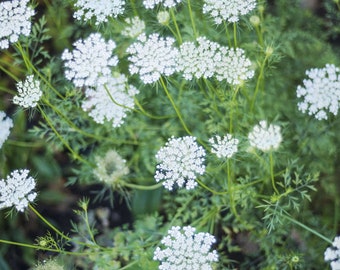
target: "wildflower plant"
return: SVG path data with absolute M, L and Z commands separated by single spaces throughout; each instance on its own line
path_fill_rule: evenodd
M 339 269 L 340 267 L 340 237 L 338 236 L 336 237 L 335 237 L 331 247 L 329 247 L 325 250 L 324 257 L 325 261 L 329 261 L 331 266 L 332 270 Z
M 164 181 L 163 184 L 166 189 L 172 190 L 175 183 L 180 187 L 185 186 L 189 190 L 194 188 L 198 185 L 196 181 L 197 175 L 202 175 L 205 171 L 205 167 L 204 163 L 205 159 L 205 151 L 202 147 L 198 145 L 195 138 L 191 136 L 185 136 L 187 137 L 178 138 L 170 137 L 165 146 L 160 149 L 156 154 L 156 158 L 159 163 L 156 168 L 155 178 L 156 182 Z
M 30 35 L 31 29 L 31 18 L 35 13 L 34 9 L 29 5 L 29 0 L 23 0 L 21 1 L 17 0 L 12 1 L 2 1 L 0 4 L 0 49 L 8 49 L 9 45 L 18 41 L 21 35 L 26 36 Z
M 95 1 L 97 2 L 86 0 L 77 0 L 75 4 L 76 9 L 77 9 L 74 13 L 74 17 L 78 20 L 83 20 L 88 21 L 95 17 L 96 26 L 97 25 L 106 21 L 107 23 L 108 17 L 116 17 L 121 14 L 124 13 L 125 7 L 124 1 L 120 0 L 109 1 L 107 0 Z
M 0 195 L 0 209 L 6 208 L 14 206 L 17 210 L 23 212 L 29 203 L 33 202 L 37 195 L 35 191 L 35 179 L 29 175 L 30 171 L 26 169 L 19 170 L 14 170 L 7 178 L 0 181 L 0 189 L 1 187 Z
M 85 39 L 76 41 L 74 44 L 75 49 L 72 52 L 67 49 L 63 52 L 61 59 L 65 61 L 65 77 L 74 83 L 78 87 L 89 86 L 95 87 L 98 85 L 106 83 L 106 78 L 110 76 L 110 67 L 116 66 L 118 63 L 118 58 L 113 53 L 114 48 L 115 50 L 116 45 L 114 41 L 110 40 L 106 42 L 99 33 L 94 33 Z
M 40 81 L 35 79 L 33 75 L 29 75 L 23 82 L 18 82 L 17 85 L 18 95 L 14 96 L 13 101 L 13 103 L 23 107 L 26 108 L 32 108 L 36 106 L 42 95 L 42 92 L 40 88 Z
M 168 235 L 163 238 L 160 242 L 166 247 L 163 249 L 157 247 L 154 253 L 153 259 L 161 262 L 159 269 L 213 269 L 211 264 L 218 261 L 218 255 L 215 249 L 211 253 L 210 251 L 211 245 L 215 243 L 216 239 L 211 235 L 207 233 L 195 233 L 195 228 L 188 226 L 181 228 L 179 226 L 175 226 L 168 230 Z
M 15 0 L 0 2 L 0 217 L 0 266 L 5 269 L 98 269 L 320 269 L 339 269 L 339 211 L 338 188 L 340 131 L 339 108 L 340 70 L 338 32 L 335 19 L 340 9 L 339 1 L 325 0 L 327 19 L 303 8 L 299 1 L 289 0 L 221 0 L 183 1 L 179 0 L 107 1 L 68 0 L 42 1 Z M 20 259 L 12 254 L 23 254 Z M 25 226 L 28 218 L 31 226 Z
M 319 120 L 328 119 L 327 113 L 328 111 L 334 115 L 337 115 L 339 109 L 340 99 L 340 69 L 332 64 L 326 64 L 325 68 L 318 69 L 316 68 L 306 71 L 306 75 L 310 78 L 303 80 L 304 86 L 297 86 L 297 97 L 304 99 L 298 103 L 298 107 L 300 111 L 304 112 L 308 112 L 309 115 L 314 115 L 315 118 Z

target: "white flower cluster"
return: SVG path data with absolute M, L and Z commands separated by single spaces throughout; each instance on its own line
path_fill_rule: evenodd
M 37 195 L 34 191 L 35 187 L 35 179 L 28 175 L 30 170 L 24 169 L 20 170 L 14 170 L 7 178 L 0 181 L 0 209 L 15 206 L 17 210 L 23 212 L 26 207 L 28 206 L 29 202 L 33 202 Z
M 211 152 L 215 154 L 219 158 L 231 158 L 238 150 L 238 146 L 239 140 L 235 138 L 232 137 L 232 135 L 227 133 L 223 138 L 217 135 L 209 139 L 209 141 L 212 147 Z
M 124 10 L 125 1 L 121 0 L 95 0 L 97 1 L 89 0 L 76 0 L 75 7 L 79 9 L 74 13 L 74 18 L 78 20 L 84 19 L 86 21 L 91 20 L 92 17 L 95 17 L 95 24 L 97 25 L 103 22 L 107 22 L 107 17 L 112 17 L 110 16 L 116 17 L 121 14 L 123 14 Z
M 27 5 L 29 2 L 29 0 L 14 0 L 12 1 L 1 1 L 0 6 L 0 49 L 7 49 L 11 43 L 17 42 L 20 35 L 28 36 L 31 31 L 31 23 L 30 19 L 35 13 L 33 9 Z
M 340 270 L 340 236 L 336 236 L 338 237 L 335 237 L 331 247 L 328 247 L 326 250 L 324 254 L 324 259 L 325 261 L 329 261 L 331 266 L 332 270 Z
M 216 242 L 216 238 L 208 233 L 195 233 L 196 229 L 190 226 L 186 226 L 182 228 L 178 226 L 174 226 L 168 231 L 168 235 L 163 238 L 160 242 L 166 247 L 163 249 L 157 247 L 154 253 L 153 259 L 161 262 L 158 269 L 163 270 L 196 270 L 201 269 L 208 270 L 212 270 L 212 263 L 217 262 L 218 260 L 218 255 L 216 250 L 210 251 L 212 244 Z
M 197 186 L 196 175 L 202 175 L 205 171 L 205 167 L 204 163 L 206 154 L 204 149 L 196 143 L 196 137 L 189 136 L 176 138 L 173 137 L 169 138 L 165 146 L 160 149 L 156 155 L 156 159 L 159 164 L 156 167 L 155 180 L 157 182 L 165 180 L 162 185 L 168 190 L 172 190 L 175 183 L 180 187 L 183 187 L 184 183 L 187 190 L 193 189 Z
M 2 111 L 0 111 L 0 150 L 3 144 L 7 139 L 10 133 L 10 130 L 13 126 L 13 122 L 11 118 L 5 116 L 7 115 Z
M 193 77 L 198 78 L 208 78 L 212 77 L 215 73 L 216 69 L 214 60 L 220 46 L 218 43 L 207 40 L 205 37 L 198 37 L 197 40 L 198 46 L 196 46 L 194 42 L 184 42 L 180 47 L 180 53 L 178 61 L 179 70 L 183 72 L 184 79 L 191 80 Z
M 264 120 L 263 120 L 259 122 L 259 124 L 254 126 L 252 131 L 248 134 L 248 138 L 251 146 L 256 148 L 265 152 L 267 151 L 279 149 L 278 148 L 282 140 L 281 129 L 279 126 L 270 124 L 268 127 L 268 123 Z
M 126 18 L 125 21 L 128 24 L 122 32 L 122 35 L 129 37 L 134 38 L 138 36 L 144 32 L 145 28 L 145 22 L 138 17 L 136 16 L 137 17 L 130 18 Z
M 133 86 L 128 85 L 126 75 L 116 74 L 116 76 L 112 76 L 107 79 L 107 84 L 99 85 L 95 88 L 86 88 L 85 92 L 86 100 L 82 102 L 82 107 L 84 111 L 90 111 L 89 114 L 97 123 L 103 124 L 105 120 L 112 122 L 113 127 L 117 127 L 124 123 L 123 119 L 126 117 L 126 112 L 134 107 L 134 101 L 133 97 L 140 92 Z
M 191 80 L 193 77 L 198 78 L 209 78 L 215 75 L 217 80 L 221 81 L 225 79 L 229 84 L 238 85 L 244 81 L 253 77 L 254 75 L 254 71 L 250 69 L 251 65 L 251 61 L 245 57 L 245 51 L 239 48 L 233 49 L 223 46 L 222 46 L 215 42 L 210 41 L 203 37 L 199 37 L 197 40 L 198 47 L 194 42 L 184 42 L 180 47 L 180 54 L 178 60 L 178 69 L 183 72 L 185 78 Z
M 203 11 L 204 14 L 209 13 L 213 18 L 216 24 L 220 24 L 224 21 L 233 22 L 231 23 L 238 22 L 241 15 L 246 15 L 255 8 L 256 4 L 256 0 L 204 0 Z
M 117 152 L 113 150 L 109 150 L 104 157 L 96 157 L 96 162 L 97 166 L 95 170 L 94 169 L 94 173 L 98 178 L 99 180 L 104 182 L 108 184 L 115 184 L 119 178 L 129 173 L 129 169 L 126 165 L 126 160 L 123 159 Z
M 35 80 L 33 75 L 30 75 L 26 77 L 26 78 L 23 82 L 19 82 L 16 84 L 18 92 L 18 95 L 14 96 L 13 101 L 13 103 L 28 109 L 30 107 L 32 108 L 36 106 L 42 95 L 42 92 L 40 88 L 40 82 L 39 80 Z
M 254 75 L 254 71 L 250 69 L 251 65 L 251 61 L 245 57 L 245 53 L 243 49 L 238 48 L 234 49 L 231 49 L 227 47 L 221 47 L 219 53 L 214 60 L 216 65 L 215 67 L 216 71 L 216 76 L 217 80 L 221 81 L 225 79 L 229 84 L 234 85 L 238 85 L 242 84 L 242 82 L 252 78 Z
M 129 66 L 129 70 L 131 74 L 139 74 L 142 81 L 146 84 L 152 83 L 157 81 L 162 75 L 169 76 L 177 71 L 177 67 L 178 49 L 173 47 L 173 43 L 175 42 L 175 39 L 169 37 L 165 38 L 160 37 L 158 34 L 153 34 L 148 37 L 144 34 L 141 34 L 138 38 L 136 42 L 132 44 L 128 47 L 127 51 L 130 55 L 128 59 L 131 62 Z
M 112 51 L 115 49 L 116 45 L 114 41 L 110 40 L 107 43 L 99 33 L 94 33 L 84 40 L 78 40 L 73 44 L 75 48 L 71 53 L 67 48 L 62 54 L 62 58 L 65 62 L 66 69 L 65 74 L 66 78 L 72 81 L 76 87 L 81 87 L 85 86 L 94 87 L 106 83 L 106 79 L 110 76 L 111 72 L 110 67 L 116 66 L 118 63 L 118 58 L 112 55 Z
M 325 68 L 317 69 L 317 68 L 305 71 L 308 78 L 303 80 L 304 86 L 297 86 L 297 97 L 304 100 L 298 103 L 298 109 L 304 113 L 306 112 L 310 115 L 314 115 L 317 120 L 327 119 L 327 111 L 331 112 L 333 115 L 337 115 L 340 103 L 340 69 L 332 64 L 326 64 Z
M 143 3 L 144 7 L 148 9 L 153 9 L 157 4 L 161 4 L 166 7 L 169 8 L 175 7 L 178 4 L 182 2 L 182 0 L 144 0 Z

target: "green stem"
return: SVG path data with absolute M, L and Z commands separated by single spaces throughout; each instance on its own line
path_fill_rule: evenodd
M 270 162 L 270 173 L 271 181 L 273 188 L 277 195 L 278 193 L 279 195 L 279 192 L 276 187 L 274 176 L 274 164 L 272 151 L 271 150 L 269 154 Z
M 135 1 L 134 0 L 130 0 L 130 3 L 135 17 L 136 15 L 138 18 L 138 11 L 136 7 Z
M 134 98 L 135 103 L 140 110 L 140 111 L 133 109 L 135 111 L 143 114 L 148 117 L 154 119 L 168 119 L 173 117 L 177 117 L 174 115 L 170 115 L 158 116 L 152 115 L 146 112 L 145 110 L 139 102 L 138 99 Z
M 191 5 L 191 1 L 189 0 L 187 0 L 188 7 L 190 19 L 191 19 L 191 23 L 193 28 L 194 35 L 197 40 L 198 37 L 195 23 L 193 16 Z
M 147 186 L 139 185 L 123 182 L 121 184 L 126 187 L 139 190 L 155 190 L 161 187 L 163 183 L 161 182 L 153 185 Z
M 230 193 L 230 191 L 229 190 L 222 192 L 214 190 L 205 185 L 203 182 L 198 179 L 196 179 L 196 180 L 200 186 L 209 191 L 213 194 L 216 195 L 226 195 Z M 242 187 L 234 188 L 234 190 L 241 190 L 246 187 L 254 185 L 258 183 L 263 182 L 263 179 L 259 179 L 259 180 L 254 181 L 244 185 Z
M 91 229 L 89 222 L 87 209 L 84 211 L 85 215 L 85 221 L 88 232 L 92 241 L 95 245 L 97 245 L 95 240 L 94 235 Z
M 9 76 L 14 80 L 17 82 L 19 81 L 18 77 L 17 77 L 11 72 L 5 68 L 1 65 L 0 66 L 0 70 L 7 74 Z
M 234 107 L 238 104 L 234 101 L 236 101 L 236 97 L 238 92 L 240 88 L 240 86 L 237 86 L 237 87 L 234 91 L 232 98 L 231 109 L 230 116 L 229 133 L 232 133 L 233 131 L 233 119 Z
M 175 103 L 171 95 L 166 86 L 162 77 L 161 76 L 160 81 L 165 92 L 173 107 L 183 127 L 188 134 L 192 136 L 192 134 L 185 123 L 180 112 Z
M 91 247 L 101 248 L 101 247 L 95 244 L 92 244 L 79 241 L 74 240 L 63 233 L 59 230 L 46 219 L 30 204 L 29 203 L 29 207 L 43 222 L 57 234 L 67 241 L 76 243 L 76 244 L 84 246 Z
M 170 117 L 168 116 L 154 116 L 146 112 L 142 107 L 136 98 L 134 98 L 134 100 L 137 106 L 139 107 L 140 111 L 139 111 L 135 109 L 124 105 L 119 103 L 114 99 L 106 85 L 104 85 L 104 87 L 111 101 L 116 105 L 125 109 L 130 110 L 135 112 L 140 113 L 150 118 L 157 119 L 167 119 Z
M 258 38 L 260 46 L 263 47 L 263 38 L 262 31 L 261 31 L 259 26 L 257 25 L 256 24 L 255 28 Z
M 299 226 L 315 235 L 327 242 L 327 243 L 332 244 L 332 241 L 326 237 L 319 233 L 313 229 L 298 221 L 290 217 L 288 213 L 282 216 L 291 222 Z
M 257 80 L 255 91 L 252 99 L 251 108 L 251 113 L 253 110 L 256 98 L 257 95 L 260 87 L 260 85 L 263 79 L 264 71 L 265 64 L 268 58 L 268 56 L 266 55 L 262 63 L 260 68 L 260 72 Z
M 178 40 L 180 46 L 182 43 L 182 37 L 180 32 L 179 29 L 177 22 L 176 17 L 174 13 L 173 8 L 170 8 L 170 13 L 171 17 L 176 29 Z
M 59 139 L 63 144 L 72 154 L 74 158 L 79 160 L 80 161 L 85 163 L 91 167 L 93 167 L 93 164 L 89 163 L 89 162 L 78 155 L 71 147 L 67 142 L 59 133 L 55 128 L 52 123 L 52 122 L 42 109 L 38 103 L 39 112 L 40 111 L 43 117 L 47 122 L 48 124 Z
M 128 269 L 132 266 L 138 263 L 139 263 L 139 261 L 135 261 L 130 263 L 129 264 L 124 266 L 125 267 L 119 268 L 119 270 L 123 270 Z
M 92 253 L 86 252 L 78 252 L 66 251 L 59 249 L 46 248 L 38 245 L 29 244 L 18 242 L 1 239 L 0 238 L 0 243 L 17 246 L 34 249 L 58 253 L 63 254 L 71 255 L 82 256 L 87 255 Z
M 49 87 L 58 97 L 64 100 L 66 98 L 60 94 L 58 90 L 54 88 L 51 84 L 35 67 L 30 61 L 28 56 L 28 52 L 25 52 L 19 42 L 18 42 L 16 43 L 15 44 L 17 49 L 18 49 L 21 54 L 24 61 L 27 69 L 29 70 L 33 70 L 36 75 Z
M 0 91 L 13 95 L 16 95 L 17 93 L 18 92 L 5 88 L 7 87 L 1 86 L 0 87 Z
M 229 47 L 231 48 L 232 47 L 232 43 L 228 29 L 228 26 L 226 22 L 224 20 L 223 23 L 225 28 L 226 34 L 228 41 Z
M 192 196 L 188 198 L 186 202 L 183 204 L 182 205 L 176 212 L 176 213 L 168 225 L 169 228 L 173 226 L 174 222 L 181 216 L 183 215 L 183 212 L 186 212 L 188 208 L 188 207 L 191 202 L 195 197 L 195 195 L 192 195 Z
M 87 137 L 89 137 L 100 141 L 101 140 L 110 140 L 109 138 L 96 135 L 89 133 L 79 128 L 65 115 L 55 106 L 46 99 L 44 98 L 41 100 L 48 106 L 59 116 L 64 119 L 69 126 L 75 131 Z M 133 145 L 138 143 L 135 142 L 125 141 L 120 142 L 116 140 L 118 139 L 115 139 L 111 141 L 113 141 L 116 143 L 131 144 Z
M 64 239 L 68 241 L 72 241 L 72 239 L 64 234 L 60 231 L 46 219 L 30 204 L 29 203 L 29 207 L 45 224 L 47 225 L 56 233 Z
M 230 200 L 230 204 L 231 210 L 234 215 L 236 219 L 242 223 L 241 219 L 238 213 L 237 212 L 235 204 L 234 195 L 234 191 L 233 182 L 231 174 L 230 163 L 229 158 L 227 161 L 227 170 L 228 184 L 229 196 Z
M 196 180 L 200 186 L 212 193 L 212 194 L 217 195 L 225 195 L 229 193 L 229 191 L 222 192 L 216 191 L 212 189 L 207 186 L 201 181 L 198 179 L 196 179 Z
M 7 142 L 5 143 L 12 145 L 20 147 L 26 147 L 30 148 L 41 147 L 45 144 L 44 143 L 34 142 L 29 142 L 17 141 L 9 139 L 5 141 Z
M 340 201 L 338 197 L 336 197 L 334 203 L 334 219 L 333 230 L 334 234 L 336 234 L 339 228 L 339 217 Z

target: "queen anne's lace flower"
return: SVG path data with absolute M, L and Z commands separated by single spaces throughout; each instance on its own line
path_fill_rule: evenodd
M 126 160 L 123 159 L 117 152 L 113 150 L 109 150 L 104 157 L 96 157 L 96 162 L 97 166 L 95 170 L 94 169 L 94 173 L 99 179 L 99 180 L 104 182 L 108 184 L 115 184 L 119 178 L 120 178 L 129 173 L 129 169 L 126 165 Z
M 222 46 L 215 42 L 210 41 L 203 37 L 199 37 L 197 40 L 198 47 L 194 42 L 184 42 L 180 47 L 180 53 L 178 59 L 178 70 L 183 72 L 183 76 L 190 81 L 193 77 L 198 78 L 209 78 L 215 76 L 219 81 L 226 80 L 229 84 L 238 85 L 244 81 L 253 77 L 254 75 L 254 71 L 250 69 L 251 65 L 251 61 L 245 57 L 245 51 L 239 48 L 233 49 L 223 46 Z
M 28 6 L 29 0 L 15 0 L 11 1 L 2 1 L 0 4 L 0 49 L 7 49 L 11 43 L 17 42 L 20 35 L 28 36 L 31 31 L 31 23 L 30 19 L 35 13 L 33 9 Z
M 90 111 L 89 114 L 97 123 L 103 124 L 105 120 L 112 122 L 113 127 L 117 127 L 124 123 L 124 119 L 127 111 L 134 107 L 134 101 L 133 97 L 139 92 L 135 87 L 127 84 L 127 79 L 124 75 L 116 74 L 116 76 L 108 78 L 106 84 L 97 86 L 96 88 L 86 88 L 85 94 L 87 99 L 82 103 L 82 107 L 84 111 Z
M 280 126 L 270 124 L 269 127 L 265 120 L 259 121 L 259 125 L 254 126 L 253 130 L 249 133 L 248 138 L 251 146 L 260 149 L 258 150 L 267 151 L 279 149 L 278 148 L 282 140 L 281 130 Z
M 174 39 L 169 37 L 165 38 L 160 37 L 158 34 L 152 34 L 147 38 L 145 34 L 141 34 L 138 38 L 138 40 L 130 46 L 128 47 L 127 51 L 130 55 L 128 59 L 131 62 L 129 66 L 129 70 L 131 74 L 139 74 L 142 81 L 146 84 L 156 82 L 162 75 L 169 76 L 173 74 L 177 69 L 177 64 L 178 50 L 173 47 Z
M 314 115 L 317 120 L 327 119 L 327 111 L 331 112 L 333 115 L 337 115 L 340 103 L 340 69 L 332 64 L 327 64 L 324 68 L 318 69 L 317 68 L 306 71 L 308 78 L 303 80 L 304 86 L 297 86 L 297 97 L 304 100 L 298 103 L 298 109 L 304 113 L 306 112 L 310 115 Z
M 160 149 L 156 155 L 156 158 L 159 163 L 156 168 L 155 179 L 157 182 L 165 180 L 162 185 L 168 190 L 172 190 L 175 183 L 181 188 L 185 184 L 186 189 L 190 190 L 197 186 L 196 175 L 202 175 L 205 171 L 205 165 L 203 164 L 205 160 L 205 152 L 203 147 L 197 145 L 195 137 L 189 136 L 177 138 L 171 137 L 165 145 L 165 146 Z
M 251 65 L 251 61 L 245 57 L 245 53 L 243 49 L 238 48 L 234 49 L 231 49 L 227 47 L 221 47 L 219 51 L 216 55 L 214 59 L 217 80 L 221 81 L 225 79 L 228 83 L 234 85 L 238 85 L 242 84 L 242 82 L 252 78 L 254 75 L 254 71 L 250 69 Z
M 7 139 L 10 133 L 10 130 L 13 126 L 13 122 L 11 118 L 5 116 L 7 115 L 2 111 L 0 111 L 0 150 L 3 144 Z
M 37 195 L 34 191 L 35 187 L 35 179 L 28 175 L 30 170 L 24 169 L 20 170 L 14 170 L 7 178 L 0 181 L 0 209 L 15 206 L 17 210 L 23 212 L 30 202 L 33 202 Z
M 107 22 L 107 17 L 112 17 L 110 16 L 116 17 L 121 14 L 123 14 L 124 10 L 125 1 L 121 0 L 94 0 L 96 1 L 90 0 L 77 0 L 74 7 L 79 8 L 74 14 L 74 18 L 78 20 L 84 19 L 86 21 L 90 20 L 94 16 L 96 20 L 96 25 L 103 22 Z
M 219 158 L 230 158 L 237 152 L 239 140 L 235 138 L 232 138 L 232 135 L 228 134 L 227 134 L 222 138 L 217 135 L 209 139 L 209 143 L 210 142 L 212 147 L 211 152 L 215 154 Z
M 154 8 L 157 4 L 161 4 L 166 7 L 170 8 L 174 7 L 178 4 L 182 2 L 182 0 L 144 0 L 143 3 L 145 7 L 145 8 L 150 9 Z
M 330 263 L 332 270 L 339 270 L 340 268 L 340 236 L 336 236 L 338 237 L 335 237 L 331 247 L 328 247 L 326 250 L 324 254 L 324 260 L 330 262 Z
M 164 246 L 164 248 L 157 247 L 154 253 L 153 259 L 161 262 L 161 263 L 158 269 L 163 270 L 198 270 L 196 269 L 212 270 L 212 264 L 218 261 L 218 255 L 215 249 L 210 253 L 211 245 L 217 241 L 214 236 L 207 233 L 195 233 L 196 229 L 190 226 L 186 226 L 182 228 L 178 226 L 174 226 L 168 231 L 168 235 L 161 240 L 161 242 Z
M 245 15 L 255 8 L 256 4 L 256 0 L 204 0 L 203 11 L 204 14 L 209 13 L 213 18 L 216 24 L 221 24 L 223 21 L 234 22 L 238 22 L 241 15 Z
M 39 80 L 35 80 L 33 75 L 30 75 L 26 77 L 25 81 L 17 83 L 18 95 L 14 96 L 13 101 L 13 103 L 21 106 L 25 108 L 34 107 L 36 106 L 42 95 L 42 91 L 40 89 L 40 82 Z
M 75 48 L 71 53 L 67 48 L 62 54 L 62 58 L 65 62 L 66 69 L 65 74 L 66 78 L 70 80 L 78 87 L 88 86 L 92 87 L 96 87 L 97 85 L 106 83 L 106 78 L 110 76 L 111 72 L 110 67 L 116 66 L 118 63 L 118 58 L 111 53 L 115 49 L 116 45 L 114 41 L 110 40 L 106 42 L 99 33 L 94 33 L 84 40 L 78 40 L 73 44 Z
M 205 37 L 199 37 L 197 40 L 198 46 L 196 46 L 194 42 L 184 42 L 180 47 L 180 54 L 178 60 L 178 66 L 179 70 L 183 72 L 184 79 L 191 80 L 193 77 L 198 78 L 210 78 L 215 74 L 216 70 L 214 60 L 216 54 L 220 47 L 218 43 L 207 40 Z
M 138 36 L 144 32 L 145 28 L 145 23 L 138 17 L 135 17 L 131 18 L 126 18 L 125 21 L 128 24 L 122 32 L 122 35 L 134 38 Z

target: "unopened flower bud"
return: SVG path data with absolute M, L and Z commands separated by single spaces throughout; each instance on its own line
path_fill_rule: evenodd
M 267 47 L 265 51 L 265 55 L 268 57 L 272 55 L 274 51 L 274 49 L 270 46 L 268 47 Z
M 260 18 L 258 16 L 254 15 L 250 17 L 250 23 L 254 26 L 256 27 L 260 25 Z

